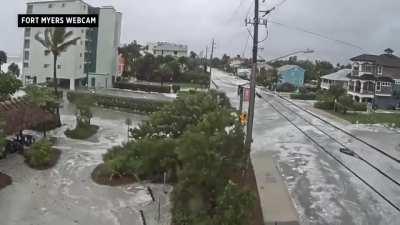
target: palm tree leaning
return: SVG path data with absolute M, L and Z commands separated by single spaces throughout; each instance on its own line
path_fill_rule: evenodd
M 52 53 L 53 57 L 53 81 L 55 96 L 58 96 L 57 68 L 57 60 L 61 53 L 66 51 L 69 47 L 76 44 L 80 37 L 78 37 L 68 40 L 73 34 L 73 31 L 67 32 L 65 27 L 58 27 L 54 28 L 46 28 L 44 32 L 44 37 L 41 37 L 39 32 L 35 35 L 35 39 L 43 45 L 46 50 L 44 52 L 46 56 Z M 58 121 L 58 125 L 61 125 L 60 115 L 58 106 L 56 110 Z

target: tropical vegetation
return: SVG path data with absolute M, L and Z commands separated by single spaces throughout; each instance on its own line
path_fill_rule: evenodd
M 245 168 L 245 163 L 248 153 L 244 147 L 244 131 L 237 118 L 237 114 L 231 107 L 229 101 L 225 95 L 215 91 L 205 92 L 191 92 L 179 93 L 177 99 L 171 104 L 164 106 L 161 110 L 151 114 L 150 118 L 137 128 L 131 130 L 131 141 L 121 146 L 110 149 L 103 157 L 104 162 L 101 175 L 111 178 L 129 176 L 134 177 L 138 180 L 150 180 L 156 182 L 161 182 L 164 174 L 166 174 L 167 182 L 173 184 L 175 188 L 172 194 L 173 210 L 173 224 L 228 224 L 233 225 L 246 224 L 255 204 L 255 194 L 239 185 L 241 171 Z
M 22 87 L 22 82 L 19 80 L 13 75 L 6 73 L 8 74 L 2 74 L 0 80 L 0 101 L 4 101 L 7 100 L 14 94 Z
M 58 58 L 62 53 L 66 51 L 72 46 L 76 44 L 80 37 L 69 39 L 73 36 L 73 31 L 69 31 L 67 32 L 65 27 L 58 27 L 54 28 L 46 28 L 44 32 L 44 37 L 41 37 L 39 32 L 35 35 L 35 39 L 42 44 L 45 49 L 44 53 L 46 56 L 51 53 L 53 57 L 53 83 L 55 95 L 58 96 L 58 91 L 57 68 L 57 62 Z M 56 110 L 59 125 L 61 125 L 59 107 L 57 107 Z
M 93 125 L 91 124 L 91 120 L 93 116 L 91 109 L 92 105 L 93 107 L 93 103 L 91 100 L 90 96 L 83 96 L 78 99 L 77 98 L 75 102 L 76 108 L 76 114 L 75 112 L 76 120 L 76 125 L 75 129 L 71 130 L 69 129 L 65 131 L 65 135 L 70 138 L 75 139 L 83 139 L 81 140 L 87 139 L 91 137 L 95 134 L 96 134 L 99 128 L 97 125 Z
M 33 144 L 29 150 L 24 153 L 25 161 L 30 167 L 37 169 L 42 170 L 50 168 L 56 164 L 58 160 L 61 153 L 60 151 L 52 147 L 52 143 L 47 139 L 43 139 Z

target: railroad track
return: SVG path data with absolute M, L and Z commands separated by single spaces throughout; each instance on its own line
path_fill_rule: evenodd
M 311 116 L 320 120 L 334 128 L 335 128 L 335 131 L 339 131 L 356 140 L 369 147 L 370 151 L 374 151 L 381 153 L 382 149 L 378 149 L 381 151 L 376 151 L 377 147 L 370 144 L 363 140 L 359 141 L 359 138 L 354 138 L 354 135 L 348 135 L 349 133 L 325 120 L 290 101 L 279 96 L 279 100 L 267 100 L 265 96 L 258 94 L 257 96 L 267 103 L 281 116 L 305 136 L 320 149 L 357 178 L 383 199 L 387 203 L 399 212 L 400 212 L 400 202 L 396 202 L 388 196 L 394 196 L 392 190 L 400 191 L 400 183 L 394 174 L 392 174 L 388 171 L 381 168 L 382 162 L 378 165 L 356 150 L 353 150 L 347 145 L 328 131 L 315 124 L 304 116 L 300 114 L 298 110 L 294 110 L 293 108 L 282 103 L 281 101 L 289 101 L 291 106 L 297 108 Z M 383 188 L 381 184 L 374 183 L 375 179 L 372 180 L 360 174 L 366 171 L 373 171 L 382 178 L 377 181 L 385 181 L 391 183 L 390 190 Z M 398 165 L 396 158 L 387 156 L 389 154 L 381 154 L 386 158 L 383 160 L 391 161 L 392 164 Z M 346 148 L 355 154 L 352 156 L 343 154 L 338 150 L 341 148 Z M 361 170 L 355 165 L 359 164 L 358 160 L 364 163 L 370 168 Z M 327 146 L 326 144 L 329 139 L 338 147 L 332 150 L 332 146 Z M 317 137 L 314 135 L 321 132 L 322 136 Z M 304 126 L 306 126 L 313 129 L 305 129 Z M 310 130 L 318 131 L 311 133 Z M 268 91 L 267 95 L 271 95 Z M 299 120 L 302 121 L 300 124 Z

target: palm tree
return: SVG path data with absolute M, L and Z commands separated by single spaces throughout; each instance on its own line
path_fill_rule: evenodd
M 69 47 L 76 44 L 80 37 L 78 37 L 68 40 L 73 34 L 73 31 L 66 32 L 66 27 L 58 27 L 56 28 L 46 28 L 44 32 L 44 38 L 40 37 L 40 31 L 35 35 L 35 39 L 43 45 L 46 50 L 44 52 L 46 56 L 52 53 L 53 57 L 53 83 L 54 87 L 55 95 L 58 96 L 57 69 L 57 60 L 61 53 L 66 51 Z M 59 112 L 59 107 L 57 107 L 57 116 L 60 124 L 61 124 Z

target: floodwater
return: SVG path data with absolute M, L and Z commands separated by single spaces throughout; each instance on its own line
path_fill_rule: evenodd
M 92 225 L 139 225 L 143 224 L 140 211 L 143 210 L 143 214 L 147 224 L 167 224 L 170 219 L 169 193 L 172 187 L 145 183 L 128 185 L 120 187 L 112 187 L 97 185 L 90 178 L 91 171 L 102 161 L 102 155 L 110 148 L 127 141 L 127 127 L 124 122 L 127 117 L 131 118 L 134 126 L 145 120 L 145 116 L 97 108 L 93 110 L 94 116 L 92 123 L 101 127 L 99 132 L 88 141 L 74 140 L 65 137 L 64 130 L 75 127 L 74 107 L 66 102 L 61 110 L 63 127 L 49 133 L 49 136 L 54 136 L 58 138 L 57 148 L 63 151 L 58 163 L 54 168 L 44 171 L 36 171 L 29 168 L 24 164 L 22 156 L 16 155 L 10 155 L 7 159 L 0 161 L 0 171 L 4 172 L 13 178 L 13 184 L 0 191 L 0 225 L 69 225 L 73 224 Z M 147 190 L 147 186 L 153 190 L 156 201 L 154 203 Z
M 273 152 L 281 174 L 285 180 L 300 217 L 301 224 L 314 225 L 335 225 L 339 224 L 352 225 L 399 225 L 400 213 L 390 206 L 384 200 L 342 167 L 316 146 L 311 143 L 307 138 L 281 116 L 264 101 L 257 97 L 255 107 L 255 118 L 253 132 L 254 142 L 252 148 L 253 153 L 269 151 Z M 394 132 L 379 132 L 379 136 L 375 131 L 363 129 L 359 131 L 345 127 L 356 135 L 363 135 L 364 139 L 374 144 L 381 143 L 379 146 L 385 149 L 392 154 L 399 149 L 399 134 Z M 213 79 L 222 91 L 226 93 L 234 106 L 239 106 L 239 99 L 237 95 L 237 86 L 247 82 L 233 77 L 217 70 L 213 70 Z M 397 187 L 397 191 L 390 190 L 386 193 L 391 193 L 390 199 L 399 202 L 400 191 Z M 322 143 L 328 149 L 336 152 L 338 148 L 332 140 Z M 365 167 L 359 162 L 349 160 L 352 166 L 361 171 Z M 378 177 L 374 185 L 391 187 L 388 182 L 381 182 L 383 177 Z M 360 175 L 373 181 L 373 174 L 363 173 Z M 267 101 L 275 101 L 274 97 L 265 96 Z M 312 127 L 302 126 L 306 130 L 312 131 Z M 242 108 L 247 111 L 247 104 Z M 312 136 L 318 136 L 322 134 L 316 133 Z M 374 143 L 369 139 L 375 139 Z M 263 168 L 253 168 L 257 170 Z M 391 143 L 387 143 L 389 139 Z

